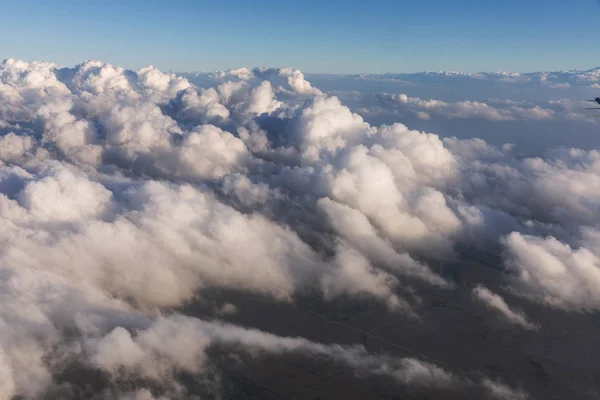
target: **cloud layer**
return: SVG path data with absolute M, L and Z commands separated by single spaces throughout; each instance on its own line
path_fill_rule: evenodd
M 122 374 L 162 384 L 169 394 L 184 390 L 173 378 L 174 371 L 201 372 L 208 361 L 206 350 L 218 343 L 277 352 L 308 352 L 378 374 L 391 375 L 402 384 L 451 385 L 457 378 L 449 372 L 415 359 L 378 358 L 355 349 L 321 345 L 181 316 L 173 310 L 211 288 L 242 291 L 290 302 L 300 293 L 316 288 L 324 301 L 351 296 L 378 301 L 392 312 L 417 317 L 414 299 L 401 295 L 411 282 L 448 291 L 452 286 L 428 265 L 456 256 L 456 243 L 494 251 L 505 250 L 507 266 L 516 272 L 507 281 L 515 291 L 535 301 L 566 309 L 597 310 L 600 304 L 597 224 L 600 204 L 599 157 L 596 150 L 560 149 L 540 158 L 519 158 L 511 145 L 495 147 L 480 139 L 462 140 L 414 130 L 402 124 L 373 125 L 331 96 L 312 86 L 299 70 L 262 68 L 225 71 L 206 76 L 166 74 L 150 66 L 133 71 L 93 60 L 67 69 L 50 63 L 7 60 L 0 64 L 0 278 L 0 399 L 21 395 L 33 398 L 58 389 L 55 371 L 76 361 L 114 376 Z M 478 117 L 495 121 L 554 118 L 554 110 L 506 103 L 492 107 L 476 101 L 447 102 L 381 93 L 376 99 L 409 107 L 412 112 L 434 113 L 449 118 Z M 481 287 L 476 294 L 510 320 L 528 329 L 535 327 L 496 295 Z M 133 393 L 118 392 L 123 398 L 150 399 L 157 393 L 141 390 Z M 221 315 L 235 313 L 234 305 L 222 309 Z M 202 79 L 215 85 L 199 86 Z

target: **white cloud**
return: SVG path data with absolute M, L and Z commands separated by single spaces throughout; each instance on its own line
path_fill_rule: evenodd
M 446 142 L 460 154 L 461 178 L 464 182 L 460 185 L 463 192 L 473 202 L 482 203 L 526 219 L 534 219 L 544 223 L 557 224 L 570 229 L 563 232 L 567 234 L 572 233 L 580 226 L 596 221 L 599 216 L 600 199 L 598 165 L 599 154 L 596 150 L 586 151 L 575 149 L 563 149 L 552 152 L 545 158 L 537 157 L 518 160 L 511 153 L 494 148 L 484 143 L 479 143 L 475 148 L 475 142 Z M 486 157 L 486 162 L 482 162 L 481 157 Z
M 520 311 L 516 311 L 510 308 L 502 297 L 492 292 L 488 289 L 480 285 L 479 285 L 473 289 L 475 296 L 489 307 L 501 313 L 509 323 L 518 325 L 527 330 L 538 330 L 539 326 L 529 322 L 525 315 Z
M 133 373 L 139 376 L 152 379 L 156 382 L 169 381 L 175 371 L 185 371 L 191 373 L 202 373 L 208 360 L 206 350 L 211 346 L 217 344 L 229 345 L 242 352 L 277 354 L 304 354 L 324 359 L 330 359 L 367 374 L 387 376 L 404 385 L 451 389 L 460 386 L 460 378 L 438 366 L 413 358 L 394 358 L 369 354 L 363 348 L 355 346 L 326 345 L 301 338 L 283 337 L 256 330 L 180 316 L 165 318 L 159 318 L 134 336 L 126 329 L 118 327 L 101 337 L 87 339 L 84 344 L 85 351 L 90 355 L 90 363 L 114 376 Z
M 553 110 L 547 109 L 537 106 L 528 107 L 528 108 L 514 106 L 510 108 L 514 115 L 526 120 L 546 120 L 554 118 L 555 113 Z
M 22 157 L 34 147 L 35 140 L 28 136 L 18 136 L 13 132 L 12 132 L 0 137 L 0 160 L 4 162 L 17 163 L 22 160 Z
M 222 79 L 226 78 L 233 77 L 243 80 L 249 80 L 252 76 L 252 71 L 244 67 L 240 67 L 242 68 L 237 68 L 229 70 L 223 71 L 225 70 L 216 71 L 210 74 L 212 76 L 216 78 Z
M 359 294 L 368 294 L 385 301 L 391 310 L 402 309 L 410 312 L 410 305 L 394 294 L 394 288 L 397 283 L 396 278 L 386 272 L 374 269 L 365 258 L 355 251 L 351 249 L 342 249 L 338 251 L 336 263 L 337 267 L 323 278 L 322 283 L 323 290 L 326 297 L 336 296 L 342 294 L 346 294 L 353 297 Z
M 313 88 L 311 84 L 304 78 L 304 74 L 300 71 L 292 68 L 282 68 L 278 69 L 272 68 L 264 68 L 256 68 L 252 71 L 257 78 L 269 80 L 278 91 L 291 92 L 300 95 L 322 95 L 322 93 L 319 89 Z
M 550 84 L 549 87 L 555 89 L 567 89 L 571 88 L 571 85 L 567 82 L 563 82 L 565 83 L 560 83 Z
M 593 310 L 600 304 L 597 251 L 599 234 L 590 227 L 600 221 L 599 152 L 561 149 L 539 158 L 518 158 L 512 146 L 494 147 L 482 140 L 441 139 L 438 135 L 413 130 L 402 124 L 374 126 L 339 101 L 312 86 L 300 71 L 289 68 L 241 69 L 186 79 L 148 66 L 132 72 L 100 61 L 88 61 L 73 68 L 9 59 L 0 64 L 0 343 L 0 398 L 21 394 L 35 399 L 52 389 L 53 368 L 74 360 L 90 363 L 111 374 L 127 373 L 161 382 L 176 392 L 175 369 L 201 374 L 208 360 L 205 350 L 215 342 L 272 352 L 305 351 L 378 374 L 390 375 L 402 384 L 450 387 L 459 379 L 449 372 L 418 360 L 373 356 L 360 349 L 326 345 L 183 317 L 173 310 L 209 287 L 250 292 L 285 302 L 307 288 L 318 289 L 325 300 L 338 296 L 369 296 L 396 312 L 415 313 L 412 302 L 399 296 L 405 279 L 442 288 L 450 286 L 423 261 L 452 256 L 457 242 L 486 246 L 503 236 L 512 267 L 519 271 L 514 287 L 531 298 L 568 309 Z M 482 118 L 493 121 L 555 119 L 556 110 L 518 102 L 425 100 L 404 95 L 386 95 L 378 99 L 413 111 L 446 118 Z M 499 297 L 480 288 L 479 296 L 509 319 L 527 328 L 530 324 Z M 447 75 L 456 79 L 523 80 L 519 74 Z M 156 398 L 149 391 L 125 392 L 115 395 L 140 400 Z M 209 80 L 213 87 L 195 86 L 192 78 Z M 227 304 L 216 312 L 222 315 L 236 311 Z M 558 231 L 557 239 L 540 237 Z M 171 317 L 157 317 L 168 309 Z
M 201 179 L 220 178 L 232 172 L 236 169 L 242 169 L 244 163 L 248 156 L 247 148 L 241 140 L 230 133 L 212 125 L 202 125 L 183 135 L 183 139 L 178 150 L 176 162 L 172 165 L 172 161 L 168 159 L 169 164 L 160 167 L 163 171 L 168 171 L 175 177 L 193 180 L 197 178 Z
M 527 394 L 521 391 L 513 389 L 499 382 L 490 380 L 486 378 L 482 382 L 483 387 L 487 389 L 493 398 L 500 400 L 525 400 L 530 398 Z
M 550 305 L 567 309 L 584 310 L 600 310 L 600 292 L 598 288 L 600 284 L 600 258 L 596 252 L 598 248 L 600 233 L 590 228 L 584 231 L 584 240 L 580 247 L 574 248 L 552 237 L 543 238 L 525 235 L 515 232 L 506 237 L 505 245 L 509 255 L 509 265 L 513 267 L 518 275 L 518 282 L 523 290 L 523 294 Z

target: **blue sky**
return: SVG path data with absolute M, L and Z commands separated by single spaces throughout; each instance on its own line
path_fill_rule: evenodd
M 223 69 L 244 66 L 293 66 L 307 72 L 352 73 L 412 72 L 425 70 L 492 71 L 531 71 L 579 68 L 586 69 L 600 65 L 598 23 L 600 16 L 600 2 L 593 0 L 506 0 L 502 1 L 472 0 L 449 1 L 427 0 L 420 1 L 382 0 L 359 1 L 325 0 L 262 0 L 198 1 L 178 0 L 78 1 L 72 0 L 40 1 L 23 0 L 16 2 L 2 2 L 2 22 L 0 26 L 0 58 L 14 57 L 29 60 L 46 60 L 71 66 L 87 59 L 99 59 L 131 68 L 152 64 L 164 70 L 185 71 Z

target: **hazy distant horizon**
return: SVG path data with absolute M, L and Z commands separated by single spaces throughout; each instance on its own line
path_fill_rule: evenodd
M 306 70 L 302 70 L 303 74 L 310 75 L 345 76 L 364 75 L 412 75 L 430 73 L 485 74 L 505 73 L 518 74 L 552 73 L 571 72 L 585 72 L 600 69 L 600 62 L 590 67 L 576 67 L 569 69 L 548 69 L 526 70 L 500 70 L 496 69 L 484 70 L 453 70 L 437 69 L 400 71 L 370 72 L 361 71 L 355 72 L 326 72 Z M 83 59 L 77 62 L 64 64 L 51 59 L 45 59 L 23 58 L 15 57 L 10 55 L 0 56 L 0 61 L 5 61 L 12 58 L 29 62 L 39 61 L 53 63 L 65 67 L 72 67 L 90 61 L 95 61 L 108 62 L 128 69 L 135 70 L 150 66 L 156 67 L 160 69 L 164 72 L 179 74 L 210 73 L 242 68 L 247 68 L 251 70 L 255 68 L 298 68 L 293 65 L 233 65 L 225 68 L 209 69 L 204 69 L 200 68 L 185 70 L 177 70 L 169 67 L 163 68 L 158 67 L 155 63 L 150 62 L 135 66 L 121 65 L 117 63 L 113 63 L 105 59 L 95 58 Z

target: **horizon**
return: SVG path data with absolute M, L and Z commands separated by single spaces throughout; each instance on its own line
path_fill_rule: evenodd
M 499 74 L 504 73 L 517 74 L 554 73 L 577 72 L 586 72 L 600 69 L 600 64 L 587 68 L 580 67 L 569 69 L 556 69 L 521 71 L 499 70 L 480 70 L 476 71 L 446 70 L 441 69 L 433 70 L 419 70 L 404 72 L 396 72 L 392 71 L 376 73 L 362 72 L 339 73 L 333 72 L 324 72 L 299 70 L 303 73 L 309 75 L 328 75 L 341 76 L 364 75 L 407 75 L 429 73 L 440 73 L 475 74 Z M 3 63 L 10 59 L 27 62 L 46 62 L 57 65 L 62 68 L 72 68 L 88 62 L 101 62 L 117 66 L 134 71 L 147 67 L 154 67 L 164 72 L 179 74 L 205 73 L 226 72 L 242 68 L 246 68 L 251 71 L 257 68 L 270 68 L 277 69 L 288 68 L 297 69 L 292 65 L 266 65 L 244 66 L 235 66 L 225 69 L 201 70 L 203 69 L 181 71 L 181 70 L 166 69 L 160 68 L 151 63 L 142 65 L 134 68 L 129 68 L 100 59 L 88 59 L 72 64 L 63 64 L 52 60 L 30 59 L 25 59 L 9 56 L 1 58 L 1 62 Z

